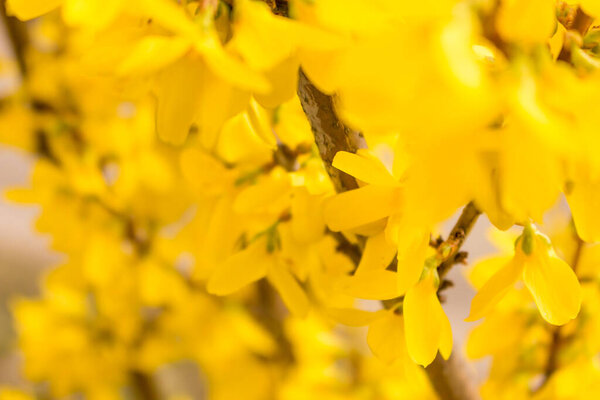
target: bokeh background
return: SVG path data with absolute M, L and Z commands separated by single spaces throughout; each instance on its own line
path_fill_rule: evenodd
M 34 224 L 38 210 L 34 207 L 28 207 L 8 203 L 3 192 L 12 187 L 27 185 L 33 160 L 25 154 L 8 147 L 0 145 L 0 232 L 0 386 L 8 385 L 26 387 L 27 383 L 21 373 L 22 360 L 17 349 L 17 338 L 10 311 L 11 300 L 23 296 L 36 296 L 39 290 L 39 283 L 47 269 L 59 262 L 62 256 L 49 250 L 49 239 L 35 232 Z M 449 277 L 454 283 L 454 287 L 446 291 L 447 300 L 444 307 L 451 320 L 456 346 L 454 351 L 463 351 L 466 337 L 474 323 L 467 323 L 462 320 L 467 316 L 471 299 L 475 293 L 463 277 L 466 267 L 456 267 L 451 272 Z M 490 225 L 485 216 L 479 220 L 463 248 L 469 252 L 469 264 L 494 252 L 494 247 L 488 239 Z M 12 52 L 5 28 L 0 19 L 0 58 L 11 57 Z M 18 79 L 0 79 L 0 96 L 10 93 L 18 84 Z M 487 364 L 484 360 L 473 365 L 475 373 L 480 379 L 484 376 Z M 442 227 L 442 232 L 447 234 L 458 214 Z

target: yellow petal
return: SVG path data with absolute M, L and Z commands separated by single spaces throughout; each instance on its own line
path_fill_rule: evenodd
M 404 232 L 398 236 L 398 251 L 397 256 L 398 260 L 397 273 L 397 282 L 398 290 L 401 294 L 405 293 L 416 284 L 421 276 L 429 247 L 429 243 L 430 233 L 420 233 L 414 228 L 409 232 Z
M 277 209 L 289 206 L 290 201 L 291 187 L 288 174 L 272 174 L 274 175 L 268 176 L 240 192 L 236 198 L 233 207 L 234 211 L 241 214 L 264 212 L 273 209 Z
M 117 0 L 69 0 L 64 3 L 63 11 L 63 18 L 67 24 L 84 27 L 88 29 L 92 28 L 97 29 L 105 27 L 114 20 L 120 10 L 123 1 Z
M 470 314 L 464 321 L 475 321 L 487 315 L 506 294 L 519 278 L 523 268 L 523 261 L 519 258 L 514 257 L 502 267 L 485 283 L 472 300 Z
M 205 67 L 201 62 L 185 57 L 160 73 L 157 79 L 156 93 L 158 98 L 156 122 L 159 137 L 166 142 L 177 145 L 184 141 L 192 124 L 195 120 L 200 101 L 200 94 L 204 89 L 202 82 L 202 74 Z
M 380 359 L 387 364 L 391 364 L 397 359 L 403 357 L 406 353 L 406 347 L 404 333 L 404 323 L 402 317 L 396 314 L 392 311 L 387 311 L 383 317 L 376 320 L 369 326 L 367 337 L 367 342 L 372 352 Z
M 555 256 L 548 256 L 546 257 L 531 257 L 526 263 L 523 272 L 523 278 L 526 285 L 532 294 L 543 318 L 550 323 L 556 325 L 563 325 L 576 317 L 579 312 L 582 298 L 581 288 L 576 275 L 569 265 L 561 259 Z
M 190 42 L 182 38 L 155 35 L 151 35 L 143 38 L 137 42 L 135 46 L 128 55 L 117 68 L 117 73 L 121 75 L 125 75 L 134 73 L 139 74 L 149 73 L 160 70 L 180 58 L 190 47 Z
M 132 0 L 129 5 L 137 14 L 143 13 L 155 23 L 174 32 L 190 37 L 195 37 L 198 31 L 194 23 L 188 16 L 181 5 L 168 0 Z
M 357 269 L 356 274 L 358 275 L 364 272 L 382 270 L 386 268 L 392 261 L 396 253 L 396 246 L 389 242 L 384 231 L 367 239 L 365 247 Z
M 265 107 L 273 109 L 294 97 L 296 90 L 299 66 L 299 60 L 295 57 L 288 57 L 288 58 L 265 71 L 265 76 L 269 83 L 271 90 L 265 94 L 256 93 L 255 97 L 258 102 Z
M 396 273 L 386 270 L 373 270 L 364 272 L 340 280 L 339 287 L 340 291 L 348 295 L 362 299 L 381 300 L 392 299 L 400 296 L 397 286 Z
M 56 8 L 62 4 L 64 0 L 7 0 L 6 3 L 7 12 L 9 15 L 13 15 L 22 20 L 28 20 L 42 15 Z
M 581 181 L 576 181 L 567 197 L 568 202 L 570 207 L 577 232 L 582 239 L 587 242 L 595 242 L 600 241 L 600 207 L 597 206 L 600 204 L 600 181 L 590 182 L 583 180 Z
M 523 315 L 517 312 L 509 313 L 495 313 L 491 315 L 469 333 L 466 349 L 467 356 L 472 359 L 477 359 L 492 354 L 500 354 L 511 350 L 511 346 L 515 346 L 521 340 L 525 326 Z M 497 333 L 502 331 L 502 335 Z M 512 329 L 505 329 L 508 327 Z
M 366 183 L 385 186 L 398 186 L 398 182 L 393 177 L 383 164 L 383 163 L 374 157 L 367 154 L 356 154 L 343 151 L 338 151 L 335 156 L 332 165 L 336 168 Z
M 524 43 L 526 44 L 538 42 L 542 43 L 551 36 L 556 23 L 555 8 L 555 0 L 530 0 L 526 1 L 512 0 L 502 0 L 499 9 L 496 24 L 498 30 L 500 34 L 505 40 Z
M 444 326 L 445 322 L 441 317 L 444 313 L 438 300 L 433 280 L 433 273 L 429 275 L 408 291 L 405 297 L 403 305 L 403 311 L 405 319 L 405 326 L 406 344 L 409 355 L 414 362 L 423 366 L 429 365 L 434 359 L 440 346 L 443 330 L 444 336 L 444 350 L 448 353 L 448 336 Z
M 232 255 L 222 264 L 217 267 L 207 284 L 207 291 L 212 294 L 219 295 L 228 295 L 242 288 L 247 285 L 264 277 L 271 268 L 274 262 L 273 257 L 267 253 L 267 245 L 264 240 L 257 240 L 245 249 Z
M 490 278 L 512 260 L 513 256 L 506 255 L 508 256 L 498 256 L 485 259 L 477 262 L 468 273 L 468 280 L 474 288 L 481 289 Z M 511 251 L 514 247 L 514 237 L 511 244 Z
M 380 318 L 388 311 L 384 310 L 380 310 L 376 312 L 372 312 L 350 308 L 330 308 L 325 311 L 327 315 L 337 322 L 348 326 L 357 327 L 369 325 L 375 320 Z
M 441 334 L 439 348 L 440 353 L 443 358 L 447 360 L 450 356 L 452 351 L 453 345 L 453 337 L 451 325 L 449 320 L 443 309 L 440 303 L 438 310 L 438 317 L 441 322 Z
M 301 243 L 314 243 L 323 237 L 325 230 L 325 226 L 321 210 L 323 196 L 311 195 L 305 187 L 295 187 L 292 192 L 291 211 L 292 218 L 291 223 L 291 227 L 293 234 L 295 240 Z
M 286 265 L 281 262 L 277 262 L 272 264 L 268 270 L 267 275 L 268 278 L 271 283 L 276 288 L 282 299 L 292 314 L 300 317 L 304 317 L 307 315 L 309 308 L 309 300 L 302 288 L 287 268 Z
M 240 89 L 247 90 L 256 91 L 260 93 L 268 93 L 271 89 L 270 84 L 264 76 L 252 70 L 224 50 L 215 38 L 211 40 L 205 40 L 196 44 L 196 49 L 205 56 L 205 61 L 213 73 L 223 79 L 235 85 Z
M 358 189 L 341 193 L 326 200 L 324 206 L 324 212 L 325 220 L 330 229 L 334 231 L 340 231 L 355 228 L 387 217 L 398 210 L 400 199 L 400 193 L 398 189 L 394 188 L 373 185 L 369 185 Z

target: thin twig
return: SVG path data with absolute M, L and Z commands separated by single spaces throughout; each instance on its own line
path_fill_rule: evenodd
M 452 229 L 447 239 L 437 248 L 448 253 L 442 255 L 442 261 L 438 268 L 438 272 L 440 279 L 444 278 L 452 267 L 457 263 L 464 260 L 464 253 L 461 253 L 460 250 L 465 240 L 481 213 L 471 201 L 464 208 L 459 218 Z

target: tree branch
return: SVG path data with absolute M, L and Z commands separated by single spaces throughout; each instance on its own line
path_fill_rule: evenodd
M 452 229 L 448 237 L 438 248 L 442 251 L 446 251 L 448 253 L 442 255 L 443 260 L 438 268 L 438 272 L 440 279 L 444 278 L 452 267 L 454 265 L 461 259 L 460 250 L 465 240 L 481 213 L 471 201 L 464 208 L 459 218 Z
M 344 151 L 355 153 L 358 149 L 367 147 L 366 143 L 362 134 L 347 127 L 336 115 L 333 97 L 323 93 L 312 84 L 300 68 L 298 84 L 298 94 L 304 111 L 310 123 L 315 140 L 326 169 L 337 192 L 341 192 L 358 188 L 356 181 L 353 177 L 337 169 L 332 166 L 333 158 L 338 151 Z

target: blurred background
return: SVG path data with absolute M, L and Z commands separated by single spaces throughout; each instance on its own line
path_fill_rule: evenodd
M 36 296 L 39 290 L 39 282 L 46 270 L 60 261 L 62 255 L 50 252 L 47 238 L 35 232 L 34 225 L 38 210 L 34 207 L 26 207 L 9 203 L 5 198 L 4 193 L 7 189 L 27 185 L 30 178 L 30 172 L 33 161 L 29 156 L 16 150 L 0 145 L 0 190 L 3 194 L 0 198 L 0 385 L 27 386 L 21 373 L 22 361 L 17 348 L 16 336 L 10 311 L 11 300 L 15 298 Z M 466 268 L 453 268 L 449 277 L 454 283 L 454 287 L 445 292 L 447 299 L 444 307 L 451 320 L 456 346 L 454 351 L 463 351 L 465 338 L 474 323 L 467 323 L 462 320 L 467 316 L 471 299 L 474 293 L 463 276 Z M 468 259 L 470 264 L 486 255 L 494 252 L 494 247 L 487 238 L 490 225 L 485 216 L 479 220 L 463 248 L 470 253 Z M 3 22 L 0 18 L 0 57 L 10 57 L 12 53 Z M 19 84 L 14 80 L 0 79 L 0 95 L 7 94 Z M 481 378 L 485 369 L 485 361 L 475 365 L 477 375 Z M 458 215 L 446 223 L 442 230 L 442 234 L 447 234 Z

